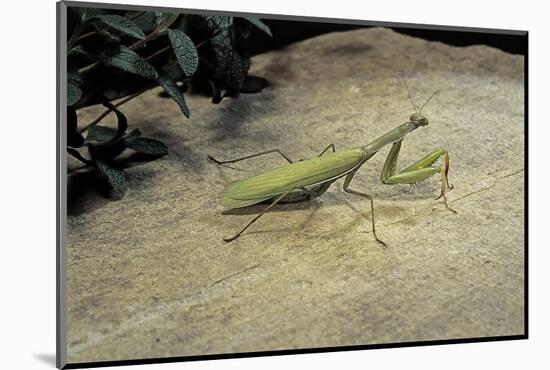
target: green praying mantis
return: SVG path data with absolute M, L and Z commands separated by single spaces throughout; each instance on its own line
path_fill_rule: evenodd
M 329 144 L 317 157 L 307 160 L 293 161 L 278 148 L 230 160 L 220 161 L 209 155 L 209 159 L 218 164 L 232 163 L 277 152 L 289 163 L 284 165 L 232 183 L 226 188 L 221 205 L 229 209 L 239 208 L 265 202 L 269 202 L 265 209 L 244 226 L 239 232 L 232 236 L 223 238 L 227 243 L 236 239 L 264 214 L 277 204 L 305 201 L 321 196 L 337 179 L 344 178 L 343 191 L 370 200 L 372 230 L 375 240 L 385 246 L 387 245 L 376 235 L 374 204 L 373 196 L 350 188 L 351 183 L 357 171 L 385 145 L 393 144 L 383 166 L 380 178 L 383 184 L 391 185 L 400 184 L 415 184 L 439 173 L 441 178 L 441 189 L 437 200 L 442 197 L 446 208 L 455 213 L 447 204 L 446 190 L 454 188 L 448 181 L 449 157 L 447 150 L 442 148 L 435 149 L 419 160 L 399 172 L 396 171 L 398 157 L 403 139 L 417 128 L 427 126 L 430 122 L 422 113 L 423 108 L 440 90 L 432 94 L 420 108 L 415 104 L 406 83 L 404 83 L 414 110 L 408 121 L 391 130 L 364 146 L 337 152 L 333 143 Z M 443 156 L 442 166 L 436 165 L 435 162 Z M 326 153 L 331 149 L 332 153 Z

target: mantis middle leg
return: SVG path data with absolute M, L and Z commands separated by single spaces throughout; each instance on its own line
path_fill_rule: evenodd
M 332 143 L 328 145 L 318 156 L 320 157 L 331 148 L 332 148 L 332 151 L 334 154 L 335 150 L 336 152 L 334 144 Z
M 370 201 L 372 218 L 371 222 L 372 226 L 372 231 L 376 240 L 384 246 L 387 247 L 386 243 L 379 239 L 376 234 L 375 225 L 375 218 L 373 198 L 371 195 L 363 193 L 350 189 L 349 190 L 349 185 L 354 176 L 356 171 L 355 171 L 348 174 L 345 178 L 343 188 L 344 191 L 351 194 L 366 198 Z
M 393 144 L 384 164 L 381 175 L 381 181 L 385 184 L 414 184 L 423 181 L 436 174 L 439 173 L 441 177 L 441 190 L 440 194 L 436 199 L 443 197 L 446 208 L 455 213 L 457 212 L 448 206 L 446 195 L 446 189 L 453 189 L 453 185 L 450 184 L 448 178 L 449 162 L 449 158 L 447 150 L 440 148 L 434 150 L 418 161 L 409 166 L 396 174 L 397 159 L 401 148 L 402 139 Z M 433 165 L 440 157 L 443 157 L 443 166 Z
M 262 152 L 234 159 L 222 161 L 216 159 L 210 155 L 207 155 L 209 159 L 218 164 L 233 163 L 252 158 L 264 155 L 273 153 L 277 153 L 281 155 L 288 163 L 293 163 L 294 161 L 290 159 L 291 158 L 279 149 L 273 149 Z M 318 156 L 322 156 L 326 151 L 328 151 L 331 147 L 333 152 L 335 152 L 335 147 L 333 143 L 329 144 Z

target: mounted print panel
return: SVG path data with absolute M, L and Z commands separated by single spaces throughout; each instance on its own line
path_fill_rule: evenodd
M 520 31 L 465 29 L 372 22 L 139 7 L 60 2 L 60 173 L 63 178 L 60 200 L 58 367 L 73 367 L 374 348 L 380 347 L 526 338 L 526 81 L 527 33 Z

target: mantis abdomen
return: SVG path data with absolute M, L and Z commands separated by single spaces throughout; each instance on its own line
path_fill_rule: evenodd
M 362 148 L 355 148 L 307 160 L 291 163 L 244 179 L 233 183 L 228 186 L 224 194 L 222 205 L 227 208 L 239 208 L 262 202 L 269 199 L 294 190 L 298 190 L 314 186 L 343 176 L 362 164 L 365 158 L 365 153 Z

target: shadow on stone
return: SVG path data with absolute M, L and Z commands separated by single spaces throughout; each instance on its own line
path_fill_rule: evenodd
M 74 216 L 100 208 L 111 200 L 107 199 L 108 194 L 105 190 L 106 182 L 102 179 L 94 172 L 83 172 L 77 174 L 69 175 L 67 179 L 67 212 L 69 216 Z
M 91 167 L 80 172 L 74 173 L 68 176 L 67 181 L 67 212 L 69 216 L 75 216 L 101 208 L 109 202 L 115 200 L 111 198 L 111 189 L 107 180 Z M 144 186 L 143 182 L 149 182 L 148 187 L 153 180 L 156 175 L 155 171 L 147 167 L 142 169 L 136 174 L 129 173 L 125 171 L 128 188 Z M 123 169 L 127 169 L 139 166 L 150 161 L 152 157 L 138 153 L 134 153 L 127 157 L 121 159 L 116 163 Z
M 345 58 L 346 56 L 358 54 L 362 56 L 360 57 L 368 56 L 369 51 L 373 49 L 372 45 L 365 44 L 362 42 L 354 42 L 356 43 L 351 43 L 336 45 L 326 49 L 326 54 L 335 54 L 341 57 Z
M 267 94 L 262 93 L 253 96 L 253 99 L 243 96 L 238 99 L 232 99 L 224 106 L 220 106 L 219 114 L 219 118 L 211 123 L 209 128 L 217 133 L 213 137 L 213 142 L 218 142 L 230 138 L 238 138 L 243 140 L 258 139 L 263 141 L 267 141 L 274 138 L 267 137 L 267 130 L 260 135 L 254 136 L 250 136 L 243 130 L 241 130 L 242 126 L 253 120 L 259 120 L 263 115 L 268 114 L 272 111 L 273 101 Z M 253 100 L 257 104 L 250 105 Z
M 267 212 L 269 213 L 288 212 L 304 210 L 312 209 L 316 210 L 320 206 L 319 201 L 315 200 L 310 200 L 301 202 L 282 204 L 277 204 Z M 225 210 L 220 213 L 223 215 L 256 215 L 262 212 L 269 204 L 269 202 L 265 202 L 246 207 L 233 209 Z

